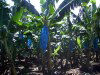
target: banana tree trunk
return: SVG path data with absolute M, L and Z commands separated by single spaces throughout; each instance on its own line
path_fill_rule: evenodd
M 4 42 L 5 47 L 6 51 L 6 54 L 9 60 L 11 61 L 9 62 L 11 65 L 10 72 L 11 70 L 11 75 L 17 75 L 15 67 L 13 61 L 11 57 L 12 57 L 9 49 L 8 50 L 7 39 L 5 37 Z
M 51 75 L 52 75 L 52 70 L 51 57 L 51 52 L 50 41 L 50 37 L 49 35 L 48 47 L 48 73 Z

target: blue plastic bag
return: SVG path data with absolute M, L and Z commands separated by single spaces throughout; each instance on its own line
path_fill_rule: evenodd
M 44 26 L 41 31 L 40 38 L 40 46 L 44 53 L 45 51 L 46 53 L 46 50 L 48 42 L 49 35 L 49 31 L 47 27 L 48 26 Z
M 22 34 L 18 34 L 18 37 L 21 39 L 25 38 L 24 37 L 24 35 Z
M 32 41 L 33 40 L 29 39 L 28 38 L 27 43 L 28 48 L 31 48 L 32 42 Z

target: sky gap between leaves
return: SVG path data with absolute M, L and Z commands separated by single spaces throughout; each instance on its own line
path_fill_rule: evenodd
M 40 0 L 30 0 L 30 3 L 33 5 L 34 5 L 34 6 L 39 13 L 41 13 L 41 9 Z M 13 6 L 14 4 L 15 3 L 11 0 L 6 0 L 7 4 L 10 4 L 8 5 Z M 56 10 L 59 6 L 64 0 L 59 0 L 58 3 L 55 3 Z M 79 11 L 80 7 L 76 8 L 75 9 L 73 12 L 77 15 Z M 96 0 L 96 6 L 99 7 L 100 7 L 100 0 Z M 29 0 L 25 0 L 28 1 L 29 1 Z

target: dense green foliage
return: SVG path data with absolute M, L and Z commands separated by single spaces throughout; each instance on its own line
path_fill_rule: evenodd
M 41 14 L 35 9 L 33 5 L 25 0 L 12 0 L 14 1 L 14 5 L 12 8 L 8 8 L 9 4 L 8 6 L 5 1 L 0 1 L 0 49 L 2 54 L 4 53 L 5 55 L 6 56 L 1 58 L 5 58 L 5 59 L 1 59 L 0 63 L 1 61 L 2 65 L 6 59 L 8 58 L 11 64 L 12 71 L 10 72 L 14 75 L 16 75 L 15 71 L 15 60 L 17 59 L 21 59 L 17 57 L 23 56 L 24 58 L 28 58 L 32 56 L 38 57 L 37 58 L 38 60 L 42 62 L 43 68 L 47 66 L 46 65 L 48 66 L 48 72 L 52 70 L 54 70 L 55 64 L 55 60 L 60 58 L 61 60 L 66 59 L 66 64 L 68 64 L 68 62 L 75 61 L 73 62 L 77 61 L 80 65 L 84 65 L 85 64 L 81 62 L 82 60 L 82 55 L 87 51 L 86 53 L 88 53 L 94 52 L 99 50 L 100 46 L 100 8 L 98 8 L 97 9 L 95 0 L 64 0 L 58 8 L 57 10 L 55 7 L 55 2 L 58 2 L 58 0 L 40 0 L 40 1 L 42 12 Z M 49 34 L 48 43 L 47 52 L 43 53 L 41 48 L 40 47 L 40 32 L 44 25 L 46 25 L 47 26 L 49 30 Z M 81 7 L 79 12 L 78 15 L 75 15 L 71 10 L 79 6 Z M 88 58 L 92 57 L 87 55 L 89 54 L 86 54 L 88 62 L 89 61 L 91 60 Z M 3 73 L 5 69 L 1 71 L 0 72 Z M 77 57 L 78 55 L 80 60 L 77 59 Z M 45 61 L 45 60 L 48 62 L 47 64 Z M 73 59 L 76 58 L 77 60 Z M 89 4 L 90 1 L 90 6 Z M 72 56 L 73 58 L 70 57 Z M 86 63 L 87 65 L 87 60 Z

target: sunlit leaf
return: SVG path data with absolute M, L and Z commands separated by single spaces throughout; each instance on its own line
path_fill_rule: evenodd
M 77 37 L 77 43 L 81 49 L 82 44 L 81 46 L 81 41 L 80 37 Z
M 47 0 L 40 0 L 40 4 L 44 4 L 46 1 Z
M 96 3 L 96 0 L 90 0 L 91 3 Z
M 13 17 L 12 16 L 12 20 L 15 22 L 18 22 L 21 18 L 23 14 L 24 8 L 21 7 L 19 10 L 20 11 L 17 11 Z
M 54 7 L 51 3 L 49 6 L 49 10 L 50 14 L 53 14 L 55 10 L 54 11 Z
M 28 30 L 23 33 L 25 34 L 33 32 L 30 30 Z
M 23 23 L 24 22 L 16 21 L 17 24 L 21 26 Z
M 61 46 L 59 45 L 54 51 L 54 53 L 52 53 L 53 56 L 58 55 L 58 51 L 60 50 Z

